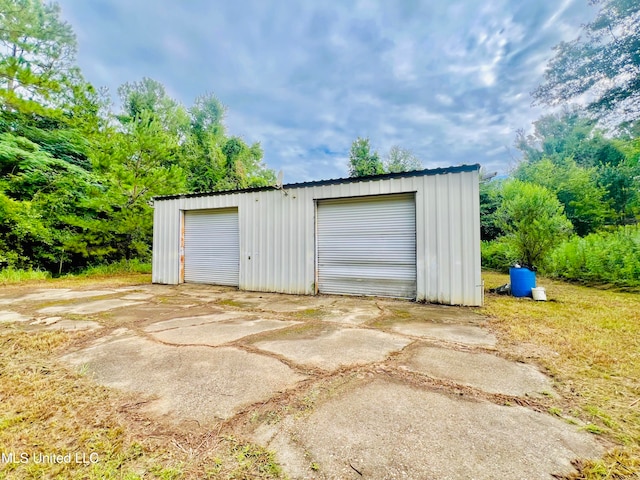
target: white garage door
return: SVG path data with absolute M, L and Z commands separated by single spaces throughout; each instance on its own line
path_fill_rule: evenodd
M 413 194 L 368 197 L 319 201 L 317 211 L 317 242 L 318 288 L 321 293 L 368 295 L 408 298 L 416 298 L 416 239 L 415 200 Z
M 184 282 L 191 282 L 235 286 L 239 286 L 239 234 L 238 213 L 237 209 L 222 209 L 218 210 L 185 211 L 184 234 Z

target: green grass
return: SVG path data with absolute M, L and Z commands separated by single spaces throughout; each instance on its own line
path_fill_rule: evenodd
M 21 283 L 33 281 L 45 280 L 51 278 L 51 274 L 47 271 L 35 270 L 29 270 L 15 269 L 11 267 L 8 267 L 0 270 L 0 285 L 5 285 Z
M 617 446 L 599 462 L 585 462 L 580 465 L 582 475 L 574 478 L 594 479 L 615 478 L 639 478 L 640 471 L 640 294 L 599 289 L 538 277 L 538 285 L 546 288 L 549 302 L 536 302 L 526 299 L 488 294 L 483 312 L 490 316 L 491 326 L 499 335 L 503 348 L 508 349 L 510 344 L 529 345 L 531 349 L 542 353 L 539 362 L 552 374 L 565 401 L 565 410 L 580 418 L 585 425 L 584 429 L 614 442 Z M 488 289 L 507 283 L 509 277 L 500 273 L 484 272 L 483 276 Z M 557 414 L 562 407 L 557 406 L 553 413 Z
M 140 273 L 141 274 L 147 274 L 151 273 L 152 267 L 150 263 L 141 262 L 136 259 L 131 260 L 123 260 L 115 263 L 90 267 L 77 274 L 71 274 L 71 276 L 84 276 L 88 277 L 105 276 Z
M 90 267 L 78 273 L 68 274 L 61 277 L 63 280 L 88 278 L 95 279 L 102 277 L 110 277 L 139 274 L 150 274 L 152 268 L 150 263 L 145 263 L 134 259 L 129 261 L 122 261 L 111 264 Z M 8 267 L 0 270 L 0 285 L 10 285 L 49 280 L 53 277 L 50 272 L 41 270 L 28 270 L 16 269 Z

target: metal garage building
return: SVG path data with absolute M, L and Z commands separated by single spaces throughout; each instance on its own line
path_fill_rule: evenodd
M 153 283 L 169 284 L 188 282 L 236 286 L 245 290 L 305 294 L 319 293 L 386 296 L 447 304 L 478 305 L 482 303 L 480 256 L 479 165 L 464 166 L 353 178 L 310 182 L 235 191 L 164 196 L 154 198 Z

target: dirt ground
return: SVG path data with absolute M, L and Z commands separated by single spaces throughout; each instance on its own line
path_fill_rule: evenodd
M 201 285 L 166 286 L 145 284 L 119 287 L 85 284 L 81 287 L 55 288 L 8 287 L 0 291 L 0 321 L 25 330 L 60 329 L 89 332 L 60 357 L 71 369 L 83 369 L 99 384 L 140 395 L 143 411 L 168 428 L 207 431 L 223 422 L 236 433 L 273 451 L 286 476 L 292 479 L 393 479 L 397 478 L 480 479 L 508 478 L 543 479 L 572 472 L 572 459 L 600 457 L 604 450 L 594 437 L 575 424 L 548 413 L 549 400 L 557 394 L 550 378 L 488 330 L 486 320 L 473 309 L 420 304 L 390 299 L 330 296 L 298 296 L 238 291 L 231 288 Z

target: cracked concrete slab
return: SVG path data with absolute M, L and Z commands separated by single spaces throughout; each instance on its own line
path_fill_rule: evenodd
M 419 322 L 408 322 L 396 323 L 391 326 L 392 330 L 402 334 L 434 339 L 474 346 L 494 347 L 497 342 L 496 337 L 486 330 L 478 326 L 470 325 L 447 323 L 436 323 L 425 321 Z
M 102 328 L 100 324 L 94 321 L 88 321 L 63 319 L 48 323 L 47 324 L 46 330 L 62 330 L 66 331 L 89 330 L 96 330 Z
M 344 323 L 354 325 L 360 325 L 377 318 L 382 315 L 382 311 L 375 303 L 363 302 L 360 300 L 350 300 L 337 302 L 339 304 L 338 308 L 331 308 L 327 314 L 326 319 L 328 321 L 339 323 Z
M 0 304 L 4 304 L 24 302 L 44 302 L 55 301 L 72 300 L 92 297 L 113 294 L 116 290 L 74 290 L 66 288 L 59 289 L 39 289 L 34 292 L 12 299 L 1 299 Z
M 62 305 L 47 307 L 38 310 L 38 313 L 45 314 L 58 314 L 62 313 L 81 314 L 90 314 L 99 313 L 119 308 L 128 307 L 143 304 L 139 301 L 116 299 L 104 299 L 85 303 L 66 305 Z
M 53 324 L 61 320 L 63 318 L 59 316 L 55 316 L 53 317 L 49 317 L 39 318 L 30 323 L 32 324 L 30 325 L 43 325 L 48 326 Z
M 602 454 L 603 449 L 591 435 L 557 418 L 521 407 L 500 406 L 489 402 L 448 396 L 442 393 L 419 389 L 385 380 L 376 379 L 367 384 L 357 385 L 320 406 L 308 417 L 291 418 L 275 426 L 262 426 L 255 432 L 255 439 L 273 449 L 286 474 L 292 479 L 428 478 L 489 480 L 500 478 L 547 480 L 554 474 L 567 474 L 573 471 L 571 460 L 578 458 L 593 458 Z M 313 461 L 319 468 L 315 472 L 309 467 Z
M 209 311 L 213 311 L 213 313 L 202 315 L 196 315 L 185 317 L 178 317 L 163 321 L 155 322 L 145 327 L 145 332 L 157 332 L 167 330 L 201 325 L 212 322 L 244 318 L 254 318 L 249 314 L 241 312 L 226 312 L 221 309 L 216 310 L 208 309 Z
M 185 347 L 168 346 L 150 340 L 141 338 L 121 329 L 115 335 L 88 348 L 62 357 L 66 361 L 76 366 L 85 365 L 98 382 L 107 386 L 138 392 L 156 398 L 148 403 L 148 409 L 154 413 L 167 416 L 173 423 L 195 419 L 202 424 L 214 422 L 219 419 L 227 419 L 246 406 L 269 398 L 279 392 L 288 389 L 306 377 L 295 372 L 278 360 L 258 354 L 250 353 L 235 348 Z
M 377 303 L 382 307 L 387 309 L 396 316 L 416 320 L 421 320 L 448 323 L 481 324 L 486 323 L 486 319 L 474 311 L 474 309 L 467 307 L 461 307 L 395 300 L 381 299 Z
M 240 313 L 222 313 L 195 317 L 187 317 L 153 324 L 145 329 L 155 338 L 163 342 L 173 344 L 218 346 L 250 335 L 284 328 L 301 323 L 296 321 L 289 321 L 259 318 Z
M 148 300 L 154 297 L 154 295 L 150 293 L 136 292 L 134 293 L 128 294 L 122 297 L 121 298 L 125 300 Z
M 269 312 L 280 313 L 290 313 L 303 312 L 309 310 L 319 310 L 332 304 L 336 299 L 322 296 L 304 296 L 283 294 L 263 293 L 253 292 L 249 294 L 245 292 L 229 292 L 221 298 L 221 302 L 228 301 L 237 304 L 242 307 L 248 307 Z
M 8 310 L 0 310 L 0 323 L 9 322 L 24 322 L 29 320 L 33 317 L 24 315 L 14 311 Z
M 373 330 L 350 328 L 345 328 L 322 333 L 315 338 L 305 339 L 294 339 L 263 341 L 254 343 L 257 348 L 281 355 L 298 364 L 317 367 L 327 370 L 333 370 L 345 365 L 365 364 L 384 360 L 391 353 L 400 350 L 409 344 L 411 340 L 403 337 Z
M 427 375 L 434 378 L 453 381 L 457 383 L 480 389 L 488 393 L 492 393 L 519 396 L 540 396 L 554 392 L 550 379 L 532 365 L 510 361 L 488 353 L 466 352 L 437 347 L 423 346 L 411 352 L 408 359 L 402 362 L 409 370 Z
M 461 344 L 490 350 L 497 340 L 482 327 L 488 323 L 473 310 L 380 299 L 327 296 L 312 297 L 239 291 L 229 287 L 140 285 L 109 289 L 106 284 L 95 284 L 94 290 L 50 289 L 21 289 L 31 304 L 1 307 L 21 316 L 42 307 L 54 308 L 44 316 L 33 313 L 28 329 L 84 326 L 83 322 L 63 318 L 62 312 L 86 314 L 109 311 L 106 327 L 88 335 L 96 340 L 87 348 L 65 356 L 65 360 L 89 372 L 98 383 L 135 392 L 156 421 L 173 424 L 197 420 L 202 427 L 242 412 L 233 426 L 243 436 L 255 431 L 255 440 L 276 453 L 290 479 L 409 478 L 549 478 L 551 474 L 571 472 L 571 458 L 592 457 L 603 453 L 592 436 L 557 418 L 522 407 L 508 407 L 447 392 L 461 391 L 444 385 L 436 391 L 414 385 L 417 376 L 385 367 L 375 370 L 298 373 L 292 363 L 327 370 L 380 361 L 409 346 L 389 362 L 429 376 L 464 384 L 492 393 L 527 395 L 542 391 L 524 370 L 486 352 L 460 352 Z M 251 346 L 218 346 L 260 332 L 264 336 L 244 339 Z M 299 386 L 301 391 L 269 401 L 280 392 Z M 0 305 L 21 300 L 1 296 Z M 320 471 L 310 470 L 312 461 L 319 465 Z M 259 425 L 262 418 L 275 423 Z

